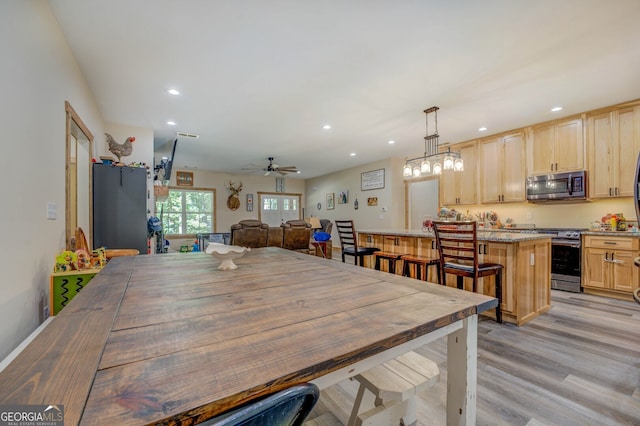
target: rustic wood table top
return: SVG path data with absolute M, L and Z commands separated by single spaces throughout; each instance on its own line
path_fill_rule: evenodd
M 220 261 L 203 253 L 184 253 L 114 258 L 0 374 L 0 404 L 64 404 L 65 424 L 189 424 L 207 419 L 245 402 L 299 383 L 313 381 L 324 387 L 424 343 L 427 336 L 449 335 L 449 361 L 461 363 L 459 373 L 450 368 L 449 382 L 454 385 L 448 396 L 448 410 L 467 424 L 475 422 L 475 361 L 477 313 L 496 306 L 497 299 L 278 248 L 254 249 L 236 261 L 238 270 L 217 270 Z

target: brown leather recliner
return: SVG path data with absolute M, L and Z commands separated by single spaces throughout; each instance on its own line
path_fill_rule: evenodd
M 290 220 L 280 226 L 283 228 L 283 248 L 302 252 L 308 254 L 310 250 L 309 248 L 311 235 L 311 224 L 310 224 L 303 220 Z
M 267 224 L 255 219 L 250 219 L 248 220 L 242 220 L 238 223 L 231 226 L 231 239 L 230 244 L 243 247 L 258 248 L 267 246 L 268 230 L 269 226 Z

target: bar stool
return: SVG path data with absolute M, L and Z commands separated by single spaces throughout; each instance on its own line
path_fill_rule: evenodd
M 395 269 L 397 261 L 401 259 L 404 254 L 393 253 L 389 252 L 378 251 L 374 253 L 375 259 L 375 269 L 380 270 L 381 259 L 388 262 L 388 272 L 394 274 L 395 274 Z
M 428 266 L 435 266 L 437 273 L 437 282 L 441 285 L 440 276 L 440 262 L 439 258 L 434 258 L 412 255 L 404 255 L 400 258 L 403 262 L 403 270 L 402 275 L 406 277 L 410 277 L 410 271 L 411 265 L 415 265 L 415 278 L 420 280 L 427 281 L 428 273 Z

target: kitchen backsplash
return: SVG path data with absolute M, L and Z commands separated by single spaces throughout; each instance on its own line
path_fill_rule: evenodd
M 605 199 L 585 202 L 563 203 L 554 202 L 550 203 L 542 203 L 488 204 L 469 206 L 460 206 L 456 209 L 465 214 L 468 208 L 469 212 L 495 211 L 503 225 L 507 218 L 511 218 L 515 224 L 533 224 L 537 227 L 582 228 L 589 228 L 592 222 L 599 219 L 608 213 L 623 213 L 628 222 L 635 222 L 636 216 L 633 200 L 630 196 L 629 198 Z

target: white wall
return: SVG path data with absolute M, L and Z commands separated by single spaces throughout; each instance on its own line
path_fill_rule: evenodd
M 404 185 L 402 175 L 403 160 L 393 158 L 360 166 L 315 178 L 306 181 L 306 216 L 314 216 L 332 221 L 353 219 L 357 229 L 375 229 L 404 228 Z M 361 173 L 379 169 L 385 169 L 385 187 L 380 189 L 361 191 Z M 334 193 L 336 198 L 335 209 L 331 210 L 326 210 L 326 197 L 327 193 Z M 342 191 L 348 191 L 349 199 L 347 204 L 337 204 L 337 194 Z M 378 201 L 378 206 L 368 206 L 367 199 L 377 197 Z M 334 225 L 332 240 L 337 240 L 337 233 Z M 358 199 L 358 210 L 354 208 L 354 199 Z M 317 203 L 321 203 L 321 210 L 316 209 Z
M 98 138 L 104 131 L 104 124 L 94 99 L 46 1 L 2 1 L 0 5 L 0 56 L 2 60 L 2 78 L 0 84 L 3 100 L 0 104 L 0 123 L 3 153 L 0 157 L 0 191 L 4 200 L 0 215 L 0 268 L 2 275 L 0 282 L 0 360 L 4 357 L 38 326 L 41 320 L 40 304 L 48 304 L 49 275 L 52 270 L 56 253 L 65 246 L 65 112 L 64 103 L 67 99 L 93 134 Z M 47 220 L 47 203 L 55 203 L 57 207 L 57 220 Z

